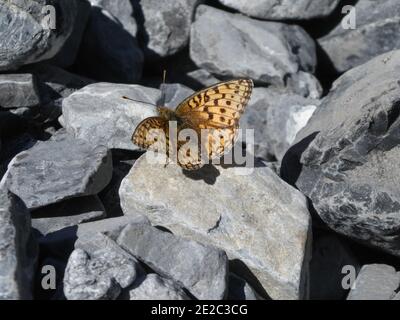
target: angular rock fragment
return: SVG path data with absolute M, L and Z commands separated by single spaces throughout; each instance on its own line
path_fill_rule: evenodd
M 134 256 L 148 265 L 158 273 L 177 282 L 198 299 L 223 299 L 227 291 L 227 258 L 225 252 L 210 246 L 203 245 L 194 241 L 178 237 L 166 232 L 161 231 L 146 224 L 130 224 L 122 231 L 117 241 L 119 245 Z

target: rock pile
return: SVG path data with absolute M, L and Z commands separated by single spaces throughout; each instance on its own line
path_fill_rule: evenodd
M 354 1 L 324 0 L 279 1 L 275 0 L 164 1 L 150 0 L 36 0 L 26 1 L 8 0 L 0 4 L 0 299 L 72 299 L 175 300 L 349 299 L 399 299 L 400 271 L 400 47 L 398 31 L 400 8 L 397 0 L 359 0 L 346 16 L 341 12 L 344 5 L 354 5 Z M 145 153 L 131 142 L 132 133 L 143 119 L 157 115 L 156 105 L 164 98 L 165 107 L 174 108 L 196 90 L 231 78 L 251 78 L 255 85 L 250 102 L 240 121 L 241 128 L 254 130 L 254 141 L 240 139 L 235 148 L 245 147 L 252 161 L 244 165 L 238 162 L 207 165 L 198 171 L 188 172 L 173 164 L 155 164 L 150 161 L 151 151 Z M 162 84 L 162 69 L 168 69 L 167 84 Z M 353 14 L 356 28 L 345 28 Z

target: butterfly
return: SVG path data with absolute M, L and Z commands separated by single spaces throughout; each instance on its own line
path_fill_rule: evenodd
M 137 126 L 132 136 L 132 142 L 143 149 L 150 149 L 153 145 L 164 146 L 163 148 L 156 148 L 158 152 L 166 153 L 168 159 L 172 158 L 171 150 L 175 150 L 178 165 L 187 170 L 196 170 L 202 167 L 207 161 L 221 157 L 232 148 L 238 136 L 239 120 L 250 99 L 253 87 L 252 79 L 239 79 L 219 83 L 197 92 L 187 98 L 179 104 L 175 110 L 162 106 L 157 106 L 158 116 L 146 118 Z M 180 133 L 185 132 L 185 128 L 195 133 L 195 142 L 191 143 L 186 139 L 179 139 Z M 171 121 L 176 121 L 176 128 L 179 140 L 170 138 L 170 131 Z

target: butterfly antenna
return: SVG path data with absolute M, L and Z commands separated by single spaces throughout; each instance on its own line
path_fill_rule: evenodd
M 123 99 L 128 100 L 135 102 L 137 102 L 150 105 L 155 106 L 156 106 L 155 104 L 139 100 L 132 99 L 126 96 L 122 96 Z

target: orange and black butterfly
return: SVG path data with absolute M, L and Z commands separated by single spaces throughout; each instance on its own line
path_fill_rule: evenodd
M 201 168 L 208 160 L 221 157 L 231 149 L 237 138 L 240 118 L 249 101 L 253 87 L 253 80 L 239 79 L 216 84 L 193 94 L 180 103 L 175 111 L 163 106 L 157 106 L 158 116 L 144 119 L 137 127 L 132 136 L 133 143 L 144 149 L 149 149 L 155 142 L 165 146 L 162 151 L 171 159 L 170 147 L 172 140 L 169 136 L 171 121 L 176 121 L 177 135 L 185 129 L 191 129 L 197 136 L 195 147 L 186 140 L 176 142 L 172 150 L 176 150 L 177 162 L 184 170 L 195 170 Z M 162 137 L 150 133 L 159 131 L 163 133 Z M 205 150 L 206 159 L 203 158 L 202 150 Z

